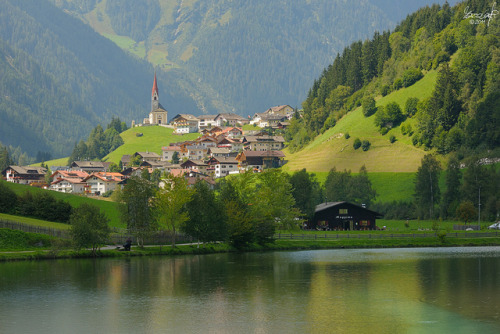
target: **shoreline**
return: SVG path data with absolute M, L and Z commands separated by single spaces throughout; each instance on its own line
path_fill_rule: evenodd
M 131 251 L 122 251 L 114 248 L 117 246 L 107 246 L 102 248 L 94 257 L 90 250 L 55 249 L 6 251 L 0 252 L 0 262 L 70 259 L 92 258 L 96 259 L 105 258 L 121 258 L 150 256 L 202 255 L 220 253 L 234 253 L 280 251 L 314 250 L 337 249 L 359 249 L 382 248 L 409 248 L 432 247 L 465 247 L 500 246 L 500 237 L 468 238 L 456 238 L 420 237 L 418 238 L 411 238 L 382 240 L 364 239 L 319 240 L 277 240 L 272 243 L 262 244 L 253 244 L 241 249 L 237 249 L 225 243 L 199 244 L 181 244 L 173 248 L 169 245 L 154 245 L 141 248 L 133 246 Z

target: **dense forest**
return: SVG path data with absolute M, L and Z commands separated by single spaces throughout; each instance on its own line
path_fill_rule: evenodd
M 474 13 L 487 13 L 492 10 L 490 5 L 482 1 L 468 1 L 451 8 L 448 4 L 425 7 L 410 15 L 391 32 L 376 33 L 372 39 L 353 43 L 342 52 L 314 83 L 303 103 L 303 117 L 294 119 L 286 135 L 292 150 L 299 150 L 316 136 L 334 125 L 346 113 L 361 105 L 366 117 L 372 117 L 383 135 L 392 127 L 400 126 L 403 133 L 411 136 L 414 145 L 436 150 L 442 154 L 457 152 L 463 158 L 474 152 L 486 152 L 499 149 L 500 143 L 500 25 L 498 19 L 493 18 L 484 23 L 474 24 L 464 17 L 465 8 Z M 431 97 L 420 101 L 414 98 L 408 100 L 404 106 L 392 105 L 375 109 L 374 98 L 411 85 L 420 79 L 424 73 L 432 69 L 439 71 L 435 88 Z

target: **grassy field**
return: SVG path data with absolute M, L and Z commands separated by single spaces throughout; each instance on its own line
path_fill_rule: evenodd
M 150 126 L 146 127 L 137 127 L 131 128 L 120 134 L 125 144 L 119 147 L 104 158 L 103 160 L 114 162 L 118 164 L 122 156 L 126 154 L 132 154 L 136 152 L 155 152 L 161 155 L 162 153 L 161 148 L 164 146 L 168 146 L 169 143 L 193 140 L 199 137 L 199 133 L 193 133 L 181 135 L 173 134 L 173 129 L 159 126 Z M 137 137 L 137 133 L 141 133 L 144 135 Z
M 311 172 L 326 172 L 335 167 L 339 170 L 347 169 L 357 173 L 363 164 L 370 173 L 392 172 L 396 173 L 409 172 L 415 172 L 420 164 L 422 158 L 427 152 L 422 149 L 413 146 L 409 137 L 402 135 L 399 127 L 394 128 L 385 135 L 381 135 L 374 123 L 374 116 L 365 118 L 360 107 L 345 115 L 333 128 L 320 135 L 304 149 L 293 154 L 285 150 L 288 162 L 283 169 L 291 171 L 306 168 Z M 377 100 L 377 106 L 385 105 L 390 102 L 397 102 L 403 108 L 408 97 L 417 97 L 421 100 L 431 95 L 437 76 L 436 71 L 430 71 L 419 81 L 410 87 L 399 90 Z M 353 143 L 356 138 L 370 141 L 372 147 L 367 151 L 353 149 Z M 390 143 L 389 137 L 392 133 L 397 139 L 394 143 Z M 349 139 L 344 138 L 346 133 L 350 135 Z
M 87 203 L 98 207 L 107 215 L 110 220 L 110 226 L 120 228 L 124 227 L 120 219 L 120 214 L 118 204 L 114 202 L 106 200 L 82 196 L 51 191 L 51 193 L 55 198 L 63 200 L 67 202 L 74 207 L 77 207 L 84 203 Z M 21 194 L 25 192 L 29 191 L 33 193 L 46 191 L 48 190 L 41 189 L 34 187 L 32 187 L 25 185 L 16 184 L 9 182 L 4 183 L 10 188 L 17 194 Z
M 52 222 L 38 219 L 20 216 L 5 214 L 0 212 L 0 220 L 3 221 L 18 223 L 21 223 L 25 225 L 29 225 L 34 226 L 54 229 L 61 230 L 67 230 L 71 227 L 68 224 Z

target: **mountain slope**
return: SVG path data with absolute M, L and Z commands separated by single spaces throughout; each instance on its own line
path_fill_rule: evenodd
M 112 116 L 118 116 L 129 124 L 132 119 L 141 120 L 149 113 L 151 88 L 154 70 L 150 64 L 130 56 L 107 39 L 101 36 L 79 20 L 72 17 L 45 0 L 36 1 L 22 0 L 0 0 L 0 74 L 0 130 L 0 141 L 5 145 L 19 146 L 33 157 L 39 151 L 49 151 L 54 156 L 67 156 L 71 151 L 75 142 L 86 136 L 97 123 L 107 124 Z M 163 73 L 158 74 L 160 98 L 166 109 L 173 112 L 195 112 L 199 110 L 194 87 L 184 75 L 174 70 L 167 75 Z
M 228 104 L 236 112 L 242 115 L 250 115 L 261 112 L 274 105 L 287 104 L 298 107 L 304 99 L 316 73 L 332 62 L 336 54 L 352 41 L 372 36 L 374 31 L 392 28 L 409 13 L 419 7 L 437 1 L 419 0 L 394 4 L 388 1 L 368 0 L 357 0 L 348 2 L 339 0 L 292 1 L 233 1 L 225 0 L 209 1 L 193 0 L 189 1 L 173 0 L 96 0 L 83 6 L 82 1 L 70 0 L 51 0 L 56 4 L 86 22 L 102 35 L 115 41 L 119 46 L 167 71 L 177 69 L 196 82 L 200 95 L 209 97 L 213 104 Z M 210 108 L 199 98 L 201 113 L 211 113 Z

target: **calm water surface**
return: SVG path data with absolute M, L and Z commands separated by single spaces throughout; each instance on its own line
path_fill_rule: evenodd
M 339 250 L 283 252 L 122 259 L 68 260 L 32 262 L 0 263 L 0 333 L 281 333 L 500 333 L 500 247 L 479 248 Z

